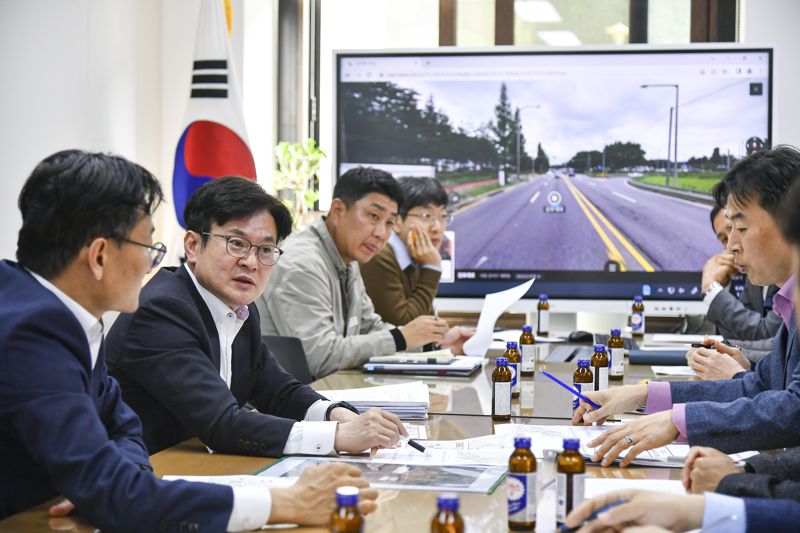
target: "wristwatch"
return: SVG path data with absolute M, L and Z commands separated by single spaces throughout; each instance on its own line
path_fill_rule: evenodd
M 341 401 L 330 404 L 325 413 L 325 421 L 330 421 L 330 416 L 332 412 L 335 408 L 340 407 L 344 408 L 358 415 L 360 414 L 358 409 L 352 405 L 344 401 Z

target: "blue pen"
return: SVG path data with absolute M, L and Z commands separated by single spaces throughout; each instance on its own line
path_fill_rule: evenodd
M 587 403 L 595 409 L 599 409 L 602 407 L 600 405 L 594 402 L 587 397 L 583 395 L 572 387 L 566 384 L 546 371 L 541 371 L 541 373 L 565 389 L 569 391 L 580 399 Z
M 596 519 L 600 515 L 614 507 L 615 507 L 627 502 L 624 500 L 619 500 L 608 504 L 594 511 L 591 515 L 578 525 L 574 527 L 569 527 L 563 524 L 559 527 L 559 532 L 564 533 L 572 533 L 578 531 L 582 527 L 591 521 Z

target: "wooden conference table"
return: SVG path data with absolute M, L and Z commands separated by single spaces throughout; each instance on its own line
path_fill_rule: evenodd
M 429 439 L 446 440 L 469 438 L 492 434 L 494 425 L 485 406 L 491 406 L 491 388 L 483 386 L 494 365 L 488 363 L 484 371 L 470 378 L 437 378 L 425 381 L 431 384 L 431 414 L 425 423 Z M 156 475 L 228 475 L 253 473 L 272 463 L 274 459 L 217 454 L 210 455 L 196 438 L 150 456 Z M 366 532 L 427 532 L 436 506 L 436 493 L 428 492 L 383 490 L 379 496 L 379 511 L 367 517 Z M 506 490 L 502 485 L 491 494 L 461 494 L 461 512 L 465 519 L 467 531 L 475 532 L 505 532 L 507 516 Z M 0 533 L 68 531 L 73 532 L 92 532 L 97 531 L 79 517 L 50 519 L 46 509 L 57 499 L 0 521 Z M 355 371 L 342 371 L 312 384 L 318 390 L 362 387 L 385 382 L 392 383 L 420 378 L 399 378 L 395 376 L 375 379 Z M 624 469 L 614 467 L 602 468 L 590 466 L 587 470 L 594 477 L 665 479 L 678 479 L 681 470 L 633 467 Z M 514 402 L 515 416 L 513 422 L 529 424 L 567 424 L 567 420 L 536 417 L 536 405 L 523 399 Z M 635 383 L 652 375 L 649 367 L 628 366 L 625 383 Z M 540 363 L 536 370 L 544 368 L 564 377 L 575 367 L 573 363 L 551 364 Z M 292 531 L 325 532 L 328 528 L 296 528 Z M 530 381 L 534 388 L 540 381 Z M 557 402 L 569 397 L 561 395 Z M 490 401 L 485 403 L 486 390 Z M 536 404 L 544 403 L 538 396 Z

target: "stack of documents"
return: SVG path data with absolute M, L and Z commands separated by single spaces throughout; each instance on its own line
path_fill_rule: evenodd
M 427 418 L 429 403 L 429 395 L 428 386 L 420 381 L 408 383 L 341 390 L 320 390 L 319 393 L 332 401 L 345 401 L 356 407 L 362 413 L 373 407 L 377 407 L 393 413 L 402 419 L 418 420 Z

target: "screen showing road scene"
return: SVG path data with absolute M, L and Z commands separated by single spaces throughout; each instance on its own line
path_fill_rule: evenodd
M 738 160 L 771 144 L 771 51 L 762 49 L 668 51 L 428 54 L 338 55 L 336 146 L 338 175 L 357 165 L 380 167 L 396 176 L 423 176 L 437 179 L 448 192 L 453 220 L 447 229 L 456 237 L 449 244 L 455 287 L 442 286 L 440 293 L 469 293 L 470 282 L 516 282 L 533 277 L 563 296 L 609 296 L 603 282 L 627 283 L 633 293 L 652 292 L 646 296 L 699 298 L 700 271 L 708 258 L 722 250 L 709 221 L 712 188 Z

